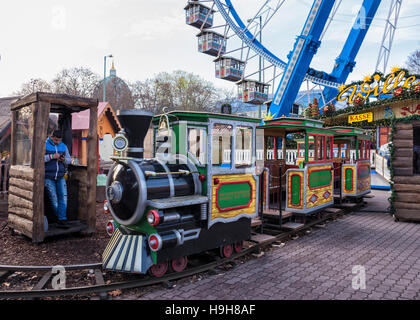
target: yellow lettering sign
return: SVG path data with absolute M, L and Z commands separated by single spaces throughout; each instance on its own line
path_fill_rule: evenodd
M 350 124 L 354 122 L 358 122 L 365 121 L 372 122 L 373 120 L 373 113 L 371 112 L 367 113 L 354 115 L 349 115 L 348 121 Z
M 353 85 L 345 87 L 338 93 L 337 97 L 337 101 L 347 101 L 352 104 L 357 97 L 367 100 L 368 97 L 372 95 L 375 97 L 377 97 L 382 94 L 390 94 L 394 90 L 399 87 L 404 87 L 408 89 L 414 87 L 420 83 L 420 81 L 414 82 L 419 79 L 414 76 L 407 76 L 405 71 L 401 70 L 398 73 L 394 72 L 390 74 L 386 77 L 384 82 L 382 84 L 380 75 L 376 74 L 372 77 L 375 81 L 366 81 L 359 85 Z

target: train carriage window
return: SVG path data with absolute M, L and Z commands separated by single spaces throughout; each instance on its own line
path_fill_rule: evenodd
M 31 152 L 32 146 L 31 133 L 33 130 L 33 116 L 31 107 L 27 106 L 29 107 L 24 107 L 17 111 L 16 120 L 16 127 L 15 144 L 16 148 L 15 153 L 16 165 L 24 165 L 31 166 Z
M 333 158 L 332 155 L 332 145 L 333 141 L 332 143 L 333 138 L 331 137 L 326 137 L 326 158 L 327 160 L 331 160 Z
M 238 168 L 251 166 L 252 162 L 252 135 L 253 129 L 250 127 L 237 127 L 236 132 L 236 139 L 235 162 L 235 167 Z
M 267 136 L 266 138 L 265 136 L 265 148 L 266 152 L 265 156 L 265 160 L 275 160 L 275 137 L 271 136 Z
M 232 153 L 232 142 L 233 126 L 224 124 L 214 124 L 212 131 L 212 165 L 215 166 L 230 168 L 232 163 L 231 159 Z
M 204 165 L 207 163 L 206 156 L 207 141 L 206 134 L 206 130 L 203 128 L 188 128 L 188 134 L 187 149 L 190 158 L 192 156 L 200 165 Z
M 316 143 L 316 160 L 324 160 L 324 154 L 325 140 L 325 136 L 317 136 Z
M 362 160 L 366 159 L 366 140 L 359 140 L 359 159 Z
M 308 153 L 308 157 L 309 161 L 314 161 L 315 157 L 315 148 L 316 136 L 311 135 L 309 136 Z

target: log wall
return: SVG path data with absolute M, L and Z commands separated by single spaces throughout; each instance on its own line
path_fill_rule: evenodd
M 403 220 L 420 221 L 420 175 L 413 175 L 413 125 L 420 125 L 420 123 L 413 122 L 411 123 L 397 123 L 395 127 L 394 136 L 394 145 L 395 149 L 394 156 L 392 163 L 394 171 L 394 190 L 395 196 L 394 205 L 396 217 Z
M 34 170 L 27 166 L 11 166 L 10 171 L 9 188 L 8 211 L 9 212 L 8 221 L 10 227 L 21 232 L 32 239 L 33 233 L 33 222 L 34 216 L 33 212 L 34 184 Z

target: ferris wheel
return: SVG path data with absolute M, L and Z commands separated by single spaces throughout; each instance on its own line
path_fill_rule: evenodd
M 214 57 L 216 78 L 234 82 L 238 85 L 238 98 L 244 102 L 259 105 L 267 102 L 269 109 L 265 119 L 274 118 L 291 113 L 293 105 L 304 97 L 298 93 L 303 87 L 308 93 L 308 101 L 311 96 L 310 92 L 316 90 L 320 97 L 320 107 L 335 101 L 339 86 L 345 83 L 356 63 L 356 56 L 382 0 L 363 0 L 352 28 L 348 34 L 342 50 L 337 58 L 331 57 L 333 68 L 329 73 L 311 68 L 311 63 L 319 48 L 323 38 L 341 5 L 342 0 L 314 0 L 307 13 L 303 13 L 304 18 L 302 31 L 297 37 L 291 51 L 287 54 L 280 49 L 270 50 L 272 43 L 266 44 L 262 39 L 262 35 L 269 31 L 275 19 L 288 3 L 284 0 L 252 0 L 252 8 L 240 11 L 241 1 L 221 0 L 188 1 L 184 9 L 186 14 L 186 23 L 200 30 L 198 34 L 198 51 Z M 380 56 L 378 60 L 377 69 L 381 58 L 385 69 L 402 0 L 392 0 L 388 22 L 393 11 L 394 29 L 386 31 L 391 41 L 383 36 Z

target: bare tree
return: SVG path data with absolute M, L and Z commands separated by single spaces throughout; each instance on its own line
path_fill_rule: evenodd
M 17 96 L 30 94 L 34 92 L 52 92 L 52 88 L 50 84 L 45 80 L 38 78 L 36 79 L 31 79 L 27 82 L 22 84 L 21 89 L 17 91 L 12 94 Z
M 161 113 L 166 106 L 168 111 L 173 110 L 206 111 L 212 111 L 216 104 L 226 96 L 226 91 L 219 92 L 212 83 L 201 78 L 197 75 L 183 71 L 176 71 L 171 74 L 164 72 L 158 74 L 152 79 L 148 79 L 144 81 L 138 81 L 129 85 L 133 95 L 135 107 L 145 109 L 156 113 Z
M 100 80 L 100 76 L 87 68 L 80 67 L 76 68 L 65 69 L 58 73 L 52 81 L 52 87 L 54 93 L 60 93 L 80 96 L 83 97 L 91 97 L 95 88 Z
M 408 70 L 412 73 L 416 74 L 420 74 L 420 50 L 417 50 L 415 51 L 409 55 L 406 63 Z

